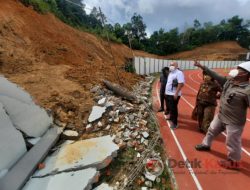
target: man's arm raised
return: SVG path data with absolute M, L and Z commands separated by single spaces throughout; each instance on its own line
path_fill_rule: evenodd
M 194 61 L 194 66 L 196 66 L 200 68 L 204 71 L 210 76 L 213 78 L 222 86 L 226 83 L 227 79 L 225 76 L 219 74 L 205 66 L 200 64 L 198 61 Z

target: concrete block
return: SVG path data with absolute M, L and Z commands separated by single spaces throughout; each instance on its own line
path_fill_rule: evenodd
M 98 181 L 99 176 L 99 172 L 94 169 L 95 168 L 90 168 L 84 170 L 61 173 L 53 176 L 49 176 L 41 178 L 31 178 L 26 184 L 22 190 L 73 190 L 89 190 L 92 188 L 92 184 Z
M 112 161 L 113 157 L 117 156 L 117 152 L 119 148 L 117 144 L 113 143 L 113 138 L 110 136 L 104 136 L 102 137 L 89 139 L 75 142 L 71 141 L 66 141 L 62 146 L 59 151 L 56 152 L 50 156 L 46 158 L 44 162 L 46 167 L 43 169 L 36 172 L 33 176 L 43 176 L 49 174 L 54 174 L 59 172 L 66 171 L 84 169 L 91 167 L 101 169 L 107 166 Z
M 4 108 L 2 104 L 0 102 L 0 171 L 8 169 L 13 166 L 13 164 L 17 162 L 18 159 L 26 153 L 26 147 L 25 142 L 22 135 L 13 125 Z

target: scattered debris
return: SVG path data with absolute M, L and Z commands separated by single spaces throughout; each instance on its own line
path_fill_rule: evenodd
M 94 128 L 92 124 L 88 124 L 86 127 L 86 132 L 91 132 L 93 129 Z
M 143 133 L 142 131 L 142 134 L 144 138 L 148 138 L 149 136 L 148 132 L 144 131 Z
M 108 133 L 114 137 L 113 141 L 119 148 L 121 154 L 131 154 L 130 160 L 126 161 L 126 156 L 118 159 L 125 160 L 123 165 L 119 166 L 120 174 L 115 174 L 108 172 L 112 177 L 111 181 L 102 180 L 101 182 L 108 182 L 115 190 L 126 189 L 154 189 L 155 182 L 158 175 L 149 173 L 145 168 L 146 162 L 147 159 L 153 157 L 159 157 L 159 153 L 155 152 L 152 147 L 159 143 L 159 133 L 155 127 L 151 128 L 155 121 L 152 117 L 152 111 L 150 108 L 152 104 L 150 98 L 150 86 L 154 79 L 153 77 L 146 77 L 145 81 L 140 82 L 134 89 L 133 94 L 129 91 L 127 95 L 120 86 L 115 84 L 111 84 L 105 80 L 105 84 L 111 91 L 120 96 L 115 96 L 107 90 L 99 88 L 96 92 L 96 97 L 95 97 L 97 104 L 101 103 L 108 107 L 109 107 L 99 120 L 93 121 L 91 124 L 97 127 L 89 134 L 96 136 L 102 136 Z M 126 95 L 134 97 L 131 99 L 127 98 Z M 106 92 L 100 96 L 98 92 Z M 136 188 L 135 188 L 134 184 L 140 185 Z M 89 123 L 86 128 L 91 128 Z M 138 180 L 133 183 L 136 177 Z M 100 131 L 100 126 L 104 126 Z M 114 165 L 117 162 L 115 158 Z M 106 102 L 104 104 L 104 97 Z M 106 175 L 106 173 L 101 175 Z
M 112 190 L 114 189 L 107 184 L 108 183 L 104 183 L 102 184 L 92 190 Z
M 98 101 L 98 105 L 103 106 L 104 106 L 106 102 L 106 98 L 105 97 L 103 98 Z
M 103 114 L 104 112 L 105 114 L 106 108 L 107 107 L 93 106 L 92 111 L 88 119 L 89 122 L 92 122 L 97 120 L 101 118 Z
M 80 136 L 78 132 L 76 131 L 70 130 L 66 130 L 62 133 L 61 137 L 66 140 L 77 140 Z

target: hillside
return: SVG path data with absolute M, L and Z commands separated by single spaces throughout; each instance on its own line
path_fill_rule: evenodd
M 124 63 L 127 58 L 131 58 L 133 54 L 127 46 L 120 44 L 111 44 L 111 49 L 107 42 L 91 34 L 79 31 L 65 24 L 51 14 L 47 14 L 43 15 L 36 12 L 31 8 L 24 7 L 18 0 L 0 0 L 0 73 L 11 80 L 26 89 L 35 99 L 38 104 L 48 109 L 52 109 L 58 118 L 63 122 L 74 121 L 75 126 L 82 126 L 93 104 L 93 97 L 89 90 L 98 85 L 102 84 L 102 79 L 106 79 L 118 83 L 130 89 L 134 84 L 140 80 L 139 76 L 123 71 Z M 247 51 L 242 48 L 235 42 L 222 42 L 204 46 L 194 50 L 161 57 L 140 51 L 134 51 L 134 55 L 160 58 L 183 59 L 223 60 L 228 59 L 237 59 L 240 54 Z M 113 61 L 112 54 L 115 56 Z M 115 65 L 118 71 L 116 73 Z
M 105 79 L 118 83 L 118 79 L 115 67 L 115 64 L 118 67 L 118 74 L 122 85 L 129 88 L 141 78 L 135 75 L 125 72 L 122 67 L 126 58 L 132 56 L 129 48 L 126 45 L 112 44 L 112 49 L 115 59 L 115 63 L 113 61 L 110 49 L 108 43 L 88 33 L 81 32 L 63 23 L 51 14 L 42 15 L 29 8 L 22 5 L 19 1 L 13 0 L 0 0 L 0 73 L 27 90 L 35 99 L 39 104 L 47 108 L 53 109 L 54 111 L 62 107 L 66 110 L 77 109 L 83 108 L 79 113 L 81 115 L 74 115 L 70 118 L 78 118 L 88 112 L 93 102 L 89 90 Z M 78 126 L 83 125 L 78 122 Z
M 164 56 L 164 58 L 169 59 L 184 59 L 191 60 L 195 59 L 202 60 L 238 60 L 245 57 L 246 52 L 248 52 L 248 50 L 241 47 L 237 42 L 233 41 L 223 41 L 225 42 L 221 42 L 213 43 L 196 48 L 194 50 L 182 52 L 166 56 Z

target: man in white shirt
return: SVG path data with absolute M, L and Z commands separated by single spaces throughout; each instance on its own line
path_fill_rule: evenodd
M 185 81 L 183 72 L 178 69 L 178 63 L 176 62 L 172 62 L 170 65 L 169 69 L 170 71 L 168 78 L 168 80 L 166 86 L 165 93 L 167 101 L 167 104 L 169 108 L 170 113 L 171 114 L 167 115 L 167 119 L 171 120 L 171 129 L 174 129 L 178 127 L 177 123 L 178 115 L 178 104 L 181 94 L 181 89 L 184 85 L 184 83 Z

